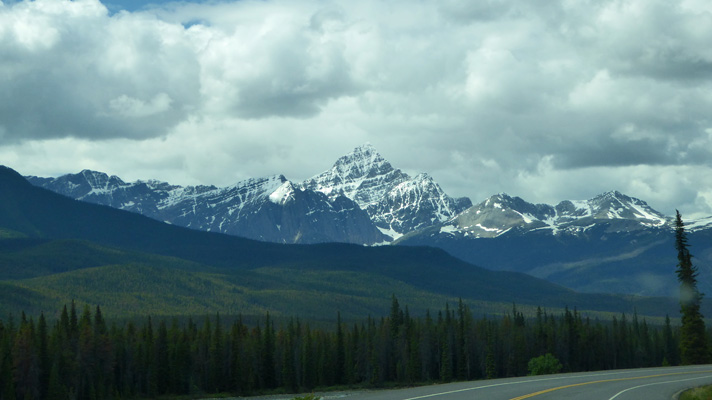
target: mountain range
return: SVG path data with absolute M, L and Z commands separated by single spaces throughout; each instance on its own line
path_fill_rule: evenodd
M 364 145 L 338 160 L 330 170 L 300 183 L 293 183 L 281 175 L 242 181 L 228 187 L 202 186 L 183 187 L 154 180 L 126 183 L 121 178 L 101 172 L 86 170 L 56 178 L 26 177 L 33 184 L 79 200 L 135 212 L 166 222 L 195 229 L 229 234 L 259 240 L 282 243 L 310 243 L 339 242 L 371 245 L 387 243 L 411 231 L 446 221 L 472 205 L 468 198 L 454 199 L 446 195 L 428 174 L 420 174 L 413 179 L 399 169 L 395 169 L 370 145 Z
M 76 199 L 139 213 L 175 225 L 278 243 L 317 243 L 336 242 L 369 245 L 395 244 L 439 247 L 465 261 L 492 269 L 523 272 L 579 291 L 671 296 L 677 292 L 674 270 L 676 263 L 670 218 L 653 209 L 644 201 L 613 191 L 582 201 L 565 200 L 555 205 L 535 204 L 504 194 L 495 195 L 474 206 L 470 199 L 449 197 L 430 176 L 424 173 L 411 177 L 385 160 L 369 143 L 336 160 L 332 168 L 302 182 L 291 182 L 282 175 L 243 181 L 227 187 L 203 186 L 183 187 L 153 180 L 128 183 L 115 176 L 88 170 L 55 178 L 25 177 L 33 184 Z M 712 292 L 712 238 L 711 217 L 690 223 L 688 227 L 703 291 Z
M 495 195 L 465 211 L 450 221 L 408 234 L 395 242 L 400 245 L 427 245 L 439 247 L 460 258 L 496 270 L 519 271 L 584 292 L 627 293 L 641 295 L 677 296 L 678 284 L 674 273 L 677 262 L 674 244 L 674 232 L 671 219 L 654 210 L 643 201 L 612 190 L 587 201 L 564 201 L 555 206 L 528 203 L 521 199 L 503 194 Z M 712 231 L 709 218 L 690 223 L 687 230 L 696 266 L 699 270 L 698 282 L 701 290 L 708 293 L 712 290 Z
M 297 315 L 307 318 L 332 318 L 338 310 L 346 317 L 352 318 L 386 314 L 390 295 L 396 295 L 416 313 L 460 298 L 482 313 L 507 311 L 514 302 L 523 308 L 540 306 L 556 310 L 569 306 L 584 312 L 601 313 L 638 311 L 641 315 L 659 316 L 676 313 L 677 305 L 673 299 L 578 293 L 561 286 L 517 272 L 493 271 L 467 263 L 433 247 L 379 246 L 333 243 L 303 245 L 269 243 L 213 232 L 205 232 L 164 223 L 136 213 L 72 199 L 33 185 L 16 172 L 6 167 L 0 168 L 0 312 L 55 310 L 72 300 L 97 304 L 114 315 L 144 315 L 201 314 L 217 312 L 258 314 L 267 310 L 278 315 Z

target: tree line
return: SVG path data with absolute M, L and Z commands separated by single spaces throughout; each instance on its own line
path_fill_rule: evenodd
M 332 328 L 316 328 L 298 319 L 286 320 L 277 327 L 268 313 L 255 324 L 247 324 L 240 318 L 229 324 L 218 314 L 197 322 L 192 319 L 154 319 L 150 317 L 108 324 L 99 306 L 93 310 L 86 305 L 80 314 L 74 303 L 63 308 L 58 318 L 50 324 L 43 314 L 36 320 L 25 315 L 0 321 L 0 400 L 43 399 L 91 399 L 153 397 L 164 395 L 226 393 L 245 395 L 274 390 L 293 392 L 340 385 L 376 387 L 389 384 L 407 385 L 427 382 L 482 379 L 526 375 L 531 358 L 550 354 L 560 361 L 564 372 L 672 365 L 680 363 L 678 327 L 672 327 L 668 318 L 663 326 L 650 325 L 635 314 L 630 317 L 623 314 L 608 321 L 592 320 L 569 308 L 556 315 L 539 309 L 535 316 L 526 317 L 513 306 L 511 313 L 503 316 L 477 318 L 461 300 L 456 306 L 415 318 L 393 296 L 390 315 L 354 323 L 344 323 L 339 316 Z
M 678 253 L 678 261 L 676 272 L 680 286 L 680 294 L 679 298 L 681 318 L 680 341 L 681 360 L 683 364 L 702 364 L 709 363 L 712 359 L 710 348 L 702 313 L 700 311 L 703 294 L 698 291 L 697 284 L 698 269 L 692 264 L 692 256 L 688 248 L 687 236 L 680 212 L 676 210 L 675 227 L 675 247 Z

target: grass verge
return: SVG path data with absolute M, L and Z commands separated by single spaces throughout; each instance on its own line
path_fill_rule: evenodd
M 712 386 L 703 386 L 685 391 L 680 395 L 679 400 L 712 400 Z

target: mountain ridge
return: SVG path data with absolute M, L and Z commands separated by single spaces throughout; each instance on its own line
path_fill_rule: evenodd
M 676 263 L 669 242 L 673 228 L 671 219 L 650 207 L 646 202 L 614 190 L 602 193 L 587 200 L 564 200 L 554 204 L 534 204 L 501 192 L 475 205 L 467 198 L 452 198 L 425 172 L 412 177 L 391 165 L 371 144 L 364 144 L 338 159 L 331 168 L 302 182 L 292 182 L 282 175 L 250 179 L 225 187 L 206 186 L 182 187 L 154 180 L 126 183 L 116 176 L 85 170 L 78 174 L 54 178 L 26 177 L 34 184 L 85 200 L 136 212 L 176 225 L 279 243 L 315 243 L 338 242 L 372 246 L 389 244 L 439 247 L 467 262 L 493 269 L 527 273 L 573 289 L 590 292 L 618 292 L 642 295 L 675 295 L 675 279 L 670 277 Z M 712 217 L 686 222 L 692 239 L 700 242 L 693 250 L 702 271 L 712 271 L 712 246 L 703 239 L 712 235 Z M 707 292 L 712 291 L 712 277 L 708 283 L 703 275 L 701 285 Z
M 603 222 L 616 223 L 615 228 L 629 230 L 668 227 L 672 220 L 651 208 L 644 201 L 627 196 L 617 191 L 609 191 L 587 200 L 563 200 L 556 205 L 528 203 L 519 197 L 512 197 L 504 193 L 497 194 L 466 210 L 451 220 L 442 224 L 441 230 L 450 234 L 472 235 L 477 238 L 492 238 L 506 233 L 518 227 L 521 231 L 550 230 L 552 234 L 576 234 L 584 231 L 597 223 Z
M 74 289 L 83 293 L 92 285 L 102 283 L 104 289 L 122 281 L 116 273 L 139 274 L 131 280 L 160 279 L 161 287 L 184 286 L 195 277 L 205 283 L 197 286 L 192 301 L 203 301 L 202 296 L 210 296 L 215 285 L 220 286 L 220 296 L 238 295 L 242 284 L 254 289 L 250 280 L 259 278 L 259 285 L 269 283 L 273 278 L 255 276 L 266 268 L 288 283 L 292 274 L 297 275 L 310 271 L 310 286 L 301 288 L 310 299 L 328 299 L 338 294 L 327 288 L 341 288 L 346 282 L 336 284 L 335 279 L 354 279 L 354 274 L 369 278 L 365 285 L 380 278 L 406 285 L 421 294 L 433 294 L 440 298 L 461 298 L 474 302 L 533 304 L 548 307 L 576 306 L 581 310 L 631 312 L 637 303 L 624 296 L 578 294 L 564 287 L 519 273 L 490 271 L 462 261 L 437 248 L 389 246 L 371 247 L 336 243 L 301 245 L 267 243 L 223 234 L 199 231 L 163 223 L 135 213 L 75 200 L 32 185 L 14 171 L 3 167 L 0 172 L 0 229 L 18 234 L 14 242 L 1 242 L 23 251 L 17 254 L 7 249 L 3 254 L 16 254 L 7 261 L 14 265 L 18 260 L 27 263 L 30 257 L 43 255 L 47 268 L 38 266 L 37 273 L 50 278 L 35 277 L 28 281 L 19 276 L 0 276 L 0 282 L 7 291 L 2 298 L 22 304 L 46 304 L 55 296 L 71 294 Z M 157 297 L 151 281 L 145 281 L 136 294 L 130 289 L 115 301 L 133 301 L 136 307 Z M 657 315 L 661 310 L 652 306 L 662 301 L 669 308 L 675 305 L 670 299 L 648 299 L 646 308 Z M 73 259 L 77 253 L 88 254 L 90 258 L 81 265 L 75 265 Z M 120 262 L 117 251 L 128 251 L 130 268 Z M 57 265 L 69 265 L 68 271 L 54 271 L 53 257 L 62 259 Z M 267 287 L 261 295 L 267 303 L 274 298 Z M 156 263 L 166 263 L 164 268 L 144 268 Z M 49 250 L 39 253 L 29 250 L 38 246 Z M 41 289 L 47 285 L 59 285 L 45 293 Z M 175 266 L 170 257 L 179 258 Z M 0 273 L 4 274 L 8 271 L 3 266 Z M 140 252 L 148 252 L 148 260 Z M 292 282 L 289 290 L 297 290 Z M 240 296 L 241 301 L 251 300 Z
M 556 205 L 534 204 L 503 194 L 495 195 L 465 211 L 453 220 L 406 235 L 393 243 L 399 245 L 432 245 L 443 249 L 464 260 L 493 269 L 522 272 L 554 282 L 578 291 L 670 296 L 677 296 L 678 284 L 674 273 L 677 262 L 674 247 L 674 230 L 671 219 L 654 210 L 643 201 L 615 191 L 610 191 L 584 201 L 563 201 Z M 712 232 L 707 220 L 690 224 L 689 237 L 699 272 L 699 286 L 704 293 L 712 290 Z
M 180 186 L 156 180 L 125 182 L 119 177 L 101 172 L 88 170 L 55 178 L 25 177 L 33 184 L 76 199 L 140 213 L 161 221 L 201 230 L 221 232 L 255 239 L 283 243 L 345 242 L 370 245 L 387 243 L 411 231 L 447 220 L 472 204 L 468 198 L 453 199 L 425 172 L 412 178 L 400 170 L 392 167 L 371 145 L 367 144 L 338 159 L 331 169 L 299 183 L 292 182 L 282 175 L 260 178 L 251 178 L 226 187 L 206 186 Z
M 313 243 L 317 242 L 378 243 L 386 239 L 371 223 L 366 213 L 348 199 L 337 195 L 331 199 L 320 193 L 301 190 L 280 174 L 264 178 L 251 178 L 226 187 L 206 186 L 190 186 L 184 187 L 154 180 L 127 183 L 117 177 L 112 178 L 101 172 L 85 170 L 77 174 L 65 175 L 55 179 L 30 176 L 25 178 L 33 184 L 79 200 L 95 203 L 142 214 L 161 221 L 200 230 L 226 233 L 258 240 L 282 243 Z
M 163 221 L 204 230 L 224 232 L 262 240 L 281 242 L 293 242 L 284 237 L 273 237 L 263 234 L 251 235 L 248 231 L 234 228 L 241 221 L 222 216 L 209 215 L 221 220 L 216 224 L 206 221 L 205 215 L 186 218 L 193 210 L 179 205 L 199 202 L 203 197 L 215 200 L 206 202 L 205 208 L 214 209 L 216 202 L 233 203 L 226 211 L 231 216 L 236 210 L 246 208 L 245 203 L 256 200 L 269 200 L 278 205 L 285 205 L 288 201 L 274 201 L 278 196 L 277 189 L 288 181 L 291 188 L 284 193 L 294 194 L 297 190 L 323 193 L 327 198 L 316 201 L 325 213 L 336 202 L 340 203 L 339 211 L 360 209 L 366 212 L 377 229 L 372 229 L 367 238 L 359 234 L 349 238 L 347 233 L 323 241 L 347 242 L 370 245 L 389 242 L 417 230 L 445 223 L 454 223 L 452 229 L 469 221 L 462 216 L 485 211 L 487 202 L 506 203 L 509 209 L 520 215 L 518 226 L 534 223 L 535 228 L 549 229 L 554 233 L 583 229 L 594 220 L 625 220 L 635 222 L 645 227 L 658 227 L 671 223 L 671 219 L 651 208 L 646 202 L 614 190 L 600 194 L 588 200 L 563 200 L 555 205 L 529 203 L 517 196 L 512 197 L 504 193 L 495 195 L 474 206 L 469 198 L 451 198 L 426 172 L 411 177 L 393 166 L 368 142 L 339 158 L 330 169 L 300 182 L 292 182 L 282 175 L 249 179 L 222 187 L 211 185 L 189 186 L 184 187 L 152 179 L 126 183 L 118 176 L 84 169 L 79 174 L 68 174 L 55 178 L 25 177 L 34 184 L 77 199 L 141 213 Z M 688 223 L 691 229 L 704 229 L 712 226 L 712 216 Z M 481 238 L 503 233 L 505 229 L 483 225 L 489 233 L 480 232 Z M 277 182 L 274 186 L 265 185 L 251 196 L 246 188 L 266 183 Z M 628 229 L 638 228 L 635 223 L 630 223 Z M 242 195 L 229 196 L 236 191 L 242 191 Z M 185 221 L 172 221 L 180 215 Z M 302 220 L 301 227 L 310 225 Z M 349 200 L 356 204 L 347 206 Z M 181 208 L 178 213 L 171 208 Z
M 467 198 L 454 199 L 447 195 L 437 183 L 426 173 L 421 173 L 412 178 L 401 170 L 395 168 L 377 152 L 372 145 L 368 143 L 356 148 L 351 152 L 339 158 L 330 169 L 302 182 L 302 187 L 324 193 L 330 196 L 341 194 L 351 199 L 367 212 L 378 228 L 392 239 L 396 239 L 408 232 L 448 220 L 471 205 L 471 201 Z

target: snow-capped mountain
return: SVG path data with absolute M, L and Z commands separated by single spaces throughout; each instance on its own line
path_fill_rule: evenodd
M 420 174 L 413 178 L 393 167 L 368 143 L 338 159 L 330 170 L 300 183 L 293 183 L 281 175 L 265 178 L 247 180 L 228 187 L 202 186 L 183 187 L 153 180 L 128 183 L 115 176 L 88 170 L 55 178 L 26 177 L 34 184 L 77 199 L 140 213 L 167 222 L 196 229 L 226 233 L 261 240 L 289 243 L 346 242 L 370 245 L 383 244 L 412 231 L 445 222 L 472 205 L 468 198 L 454 199 L 445 194 L 439 185 L 427 174 Z
M 648 295 L 675 295 L 677 288 L 674 271 L 676 265 L 671 220 L 640 200 L 615 191 L 605 193 L 588 200 L 566 200 L 554 205 L 529 203 L 519 197 L 497 194 L 474 206 L 468 198 L 453 199 L 432 178 L 424 173 L 413 177 L 394 167 L 367 143 L 337 160 L 332 168 L 303 182 L 295 183 L 280 175 L 243 181 L 226 187 L 204 186 L 178 186 L 156 180 L 125 182 L 118 177 L 88 170 L 56 178 L 26 177 L 34 184 L 77 199 L 140 213 L 159 220 L 186 227 L 281 243 L 343 242 L 371 245 L 390 243 L 439 247 L 464 260 L 492 269 L 524 272 L 580 291 L 633 293 Z M 693 221 L 686 221 L 696 264 L 700 270 L 699 280 L 701 291 L 712 293 L 712 217 Z
M 378 153 L 372 145 L 366 144 L 356 148 L 348 154 L 339 158 L 331 169 L 304 181 L 301 185 L 305 188 L 322 192 L 330 196 L 344 195 L 357 202 L 361 208 L 365 208 L 382 200 L 386 193 L 394 186 L 409 179 L 407 175 L 398 169 L 394 169 L 389 162 Z
M 687 230 L 692 232 L 709 229 L 712 229 L 712 216 L 708 216 L 690 221 L 686 225 Z
M 115 175 L 110 176 L 102 172 L 88 170 L 84 170 L 79 173 L 64 175 L 57 178 L 42 178 L 33 176 L 25 177 L 33 184 L 79 200 L 100 204 L 143 214 L 156 219 L 162 219 L 158 205 L 176 191 L 189 191 L 195 194 L 217 189 L 215 187 L 203 186 L 184 188 L 153 180 L 149 181 L 138 181 L 131 183 L 127 183 Z
M 613 190 L 585 201 L 563 201 L 555 206 L 529 203 L 518 197 L 511 197 L 506 194 L 494 195 L 481 203 L 466 210 L 441 226 L 440 232 L 452 235 L 458 234 L 478 238 L 490 238 L 502 235 L 512 230 L 522 233 L 535 230 L 547 230 L 554 234 L 569 233 L 573 234 L 585 231 L 599 224 L 605 224 L 608 231 L 632 231 L 641 229 L 665 227 L 668 223 L 668 218 L 651 208 L 644 201 L 630 197 Z
M 429 175 L 422 173 L 412 178 L 401 170 L 393 168 L 369 143 L 355 149 L 350 153 L 338 159 L 331 169 L 304 181 L 301 185 L 304 189 L 318 191 L 331 197 L 343 195 L 353 200 L 363 209 L 367 211 L 371 219 L 383 233 L 394 239 L 410 232 L 444 222 L 471 206 L 471 201 L 466 198 L 455 199 L 445 194 L 441 188 Z
M 382 243 L 386 238 L 373 225 L 366 212 L 360 209 L 354 202 L 343 196 L 328 197 L 322 193 L 298 188 L 281 175 L 266 178 L 250 179 L 226 187 L 204 186 L 181 187 L 158 181 L 137 181 L 129 184 L 117 177 L 94 171 L 86 170 L 76 174 L 54 178 L 26 177 L 34 184 L 77 199 L 135 212 L 173 224 L 201 230 L 225 233 L 260 240 L 288 243 L 346 242 L 364 244 Z
M 563 201 L 555 205 L 529 203 L 518 197 L 498 194 L 468 209 L 447 222 L 408 234 L 395 243 L 402 245 L 427 245 L 439 247 L 464 260 L 493 269 L 518 271 L 555 282 L 579 291 L 632 293 L 644 295 L 676 295 L 678 286 L 675 274 L 676 258 L 672 220 L 653 209 L 643 201 L 612 190 L 588 200 Z M 688 223 L 689 237 L 696 264 L 700 270 L 699 283 L 706 292 L 712 291 L 712 218 Z

